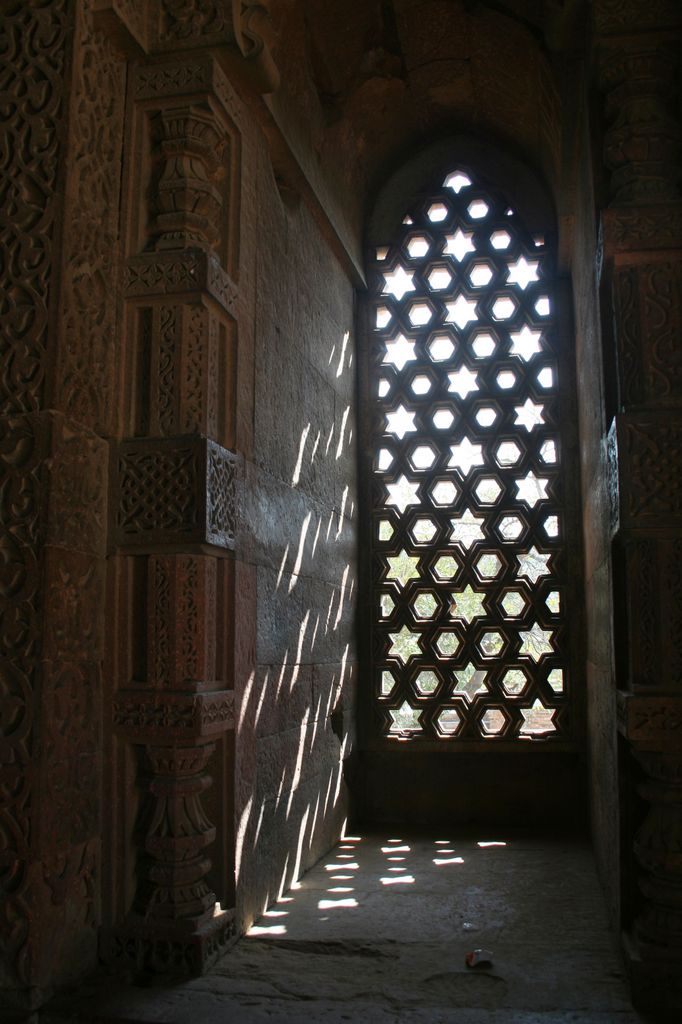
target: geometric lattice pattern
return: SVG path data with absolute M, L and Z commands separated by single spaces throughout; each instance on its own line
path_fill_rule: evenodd
M 206 544 L 225 549 L 234 548 L 236 516 L 237 459 L 234 453 L 199 434 L 163 438 L 138 438 L 120 441 L 112 484 L 112 501 L 115 511 L 112 541 L 121 548 L 150 549 L 181 544 Z
M 556 359 L 553 342 L 549 255 L 541 239 L 530 236 L 502 196 L 478 187 L 469 171 L 452 170 L 439 193 L 421 202 L 406 216 L 394 245 L 377 250 L 374 266 L 375 327 L 371 353 L 373 409 L 372 553 L 373 645 L 376 707 L 382 735 L 451 739 L 548 741 L 563 735 L 569 683 L 563 651 L 567 649 L 561 482 L 561 440 Z

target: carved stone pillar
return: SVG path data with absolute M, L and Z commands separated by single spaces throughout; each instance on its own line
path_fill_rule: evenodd
M 611 173 L 611 186 L 614 200 L 619 203 L 675 200 L 679 196 L 678 185 L 682 171 L 679 158 L 682 133 L 678 119 L 676 102 L 679 66 L 679 46 L 676 41 L 654 37 L 645 41 L 618 41 L 614 47 L 604 46 L 601 61 L 601 83 L 606 95 L 605 111 L 607 120 L 604 151 L 605 162 Z
M 112 880 L 112 897 L 105 907 L 102 953 L 108 961 L 141 970 L 199 972 L 222 952 L 234 937 L 232 816 L 233 730 L 234 539 L 239 460 L 235 452 L 235 374 L 238 320 L 238 248 L 240 151 L 239 104 L 214 54 L 192 34 L 200 26 L 222 32 L 226 5 L 216 5 L 213 20 L 207 4 L 186 21 L 190 5 L 161 4 L 148 8 L 144 48 L 159 54 L 179 43 L 200 51 L 130 68 L 127 116 L 128 160 L 124 170 L 126 241 L 123 315 L 126 353 L 121 434 L 110 461 L 110 595 L 118 627 L 110 658 L 109 780 L 114 796 L 114 816 L 107 837 L 107 869 Z
M 611 204 L 602 212 L 605 275 L 612 299 L 617 360 L 618 408 L 608 442 L 612 477 L 614 556 L 619 565 L 621 583 L 616 599 L 616 632 L 619 661 L 619 729 L 624 741 L 622 775 L 635 803 L 634 790 L 641 802 L 624 857 L 633 860 L 625 875 L 637 875 L 638 888 L 624 900 L 624 946 L 636 1002 L 645 1008 L 682 1008 L 682 832 L 680 826 L 682 745 L 682 199 L 680 192 L 680 149 L 679 98 L 682 10 L 674 3 L 651 5 L 638 0 L 630 4 L 595 4 L 600 84 L 605 94 L 605 162 L 611 173 Z

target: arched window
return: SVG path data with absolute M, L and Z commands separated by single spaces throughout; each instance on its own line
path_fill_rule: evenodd
M 442 742 L 484 741 L 549 742 L 568 738 L 571 730 L 570 702 L 572 690 L 568 629 L 569 597 L 564 500 L 566 388 L 553 289 L 553 255 L 542 236 L 531 234 L 505 197 L 469 169 L 452 166 L 436 190 L 415 200 L 389 244 L 374 249 L 370 280 L 372 324 L 368 360 L 371 454 L 371 646 L 374 731 L 388 738 L 420 738 Z

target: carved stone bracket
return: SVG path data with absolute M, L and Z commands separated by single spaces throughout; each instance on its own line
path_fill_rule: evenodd
M 618 495 L 620 530 L 642 534 L 653 531 L 656 536 L 663 531 L 679 531 L 682 527 L 682 412 L 652 411 L 624 414 L 616 416 Z
M 191 546 L 210 545 L 220 549 L 234 548 L 236 512 L 237 455 L 201 435 L 188 435 L 183 437 L 127 440 L 120 443 L 113 459 L 112 481 L 113 543 L 121 550 L 155 550 L 166 548 L 187 550 Z
M 277 90 L 280 80 L 278 69 L 273 57 L 274 34 L 269 9 L 270 0 L 232 0 L 234 34 L 239 50 L 244 58 L 254 85 L 263 93 L 271 93 Z

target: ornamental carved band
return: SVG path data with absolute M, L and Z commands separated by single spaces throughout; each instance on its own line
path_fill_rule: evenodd
M 619 731 L 633 743 L 645 747 L 650 744 L 656 749 L 667 748 L 677 749 L 682 735 L 682 696 L 666 695 L 662 696 L 626 694 L 621 692 L 618 696 L 618 717 Z
M 609 257 L 619 253 L 682 248 L 682 202 L 649 205 L 639 203 L 634 207 L 621 206 L 608 208 L 602 212 L 602 232 L 605 253 Z
M 650 689 L 657 693 L 682 690 L 682 541 L 674 537 L 666 539 L 644 532 L 638 534 L 633 531 L 622 538 L 627 582 L 624 588 L 625 610 L 627 626 L 627 687 L 635 690 Z
M 130 691 L 119 694 L 114 702 L 113 722 L 116 733 L 138 741 L 147 740 L 187 740 L 193 737 L 209 737 L 231 729 L 234 721 L 234 693 L 228 689 L 204 694 L 150 694 L 144 691 Z
M 620 401 L 625 405 L 650 405 L 660 402 L 675 406 L 682 406 L 682 262 L 675 260 L 652 260 L 645 263 L 618 268 L 614 276 L 614 302 L 616 314 L 616 338 L 618 347 Z
M 182 295 L 205 292 L 225 310 L 233 313 L 236 300 L 236 287 L 216 257 L 202 249 L 191 248 L 176 252 L 146 254 L 129 260 L 126 268 L 125 285 L 127 298 L 146 298 L 169 295 Z
M 158 689 L 180 691 L 213 689 L 216 684 L 216 595 L 217 559 L 204 555 L 174 555 L 152 556 L 148 559 L 147 626 L 147 683 Z
M 112 477 L 113 539 L 118 549 L 153 550 L 159 547 L 181 547 L 185 550 L 194 545 L 209 545 L 225 549 L 233 549 L 235 535 L 237 456 L 200 434 L 173 438 L 129 440 L 120 443 L 113 467 Z
M 3 161 L 3 180 L 0 189 L 0 206 L 2 212 L 4 280 L 2 362 L 0 394 L 4 411 L 11 414 L 36 411 L 43 406 L 51 272 L 55 256 L 55 227 L 61 214 L 63 190 L 58 187 L 58 167 L 63 155 L 64 123 L 68 112 L 64 97 L 64 75 L 68 54 L 69 12 L 64 1 L 39 5 L 4 5 L 0 26 L 0 44 L 3 54 L 3 91 L 4 151 L 11 156 Z

